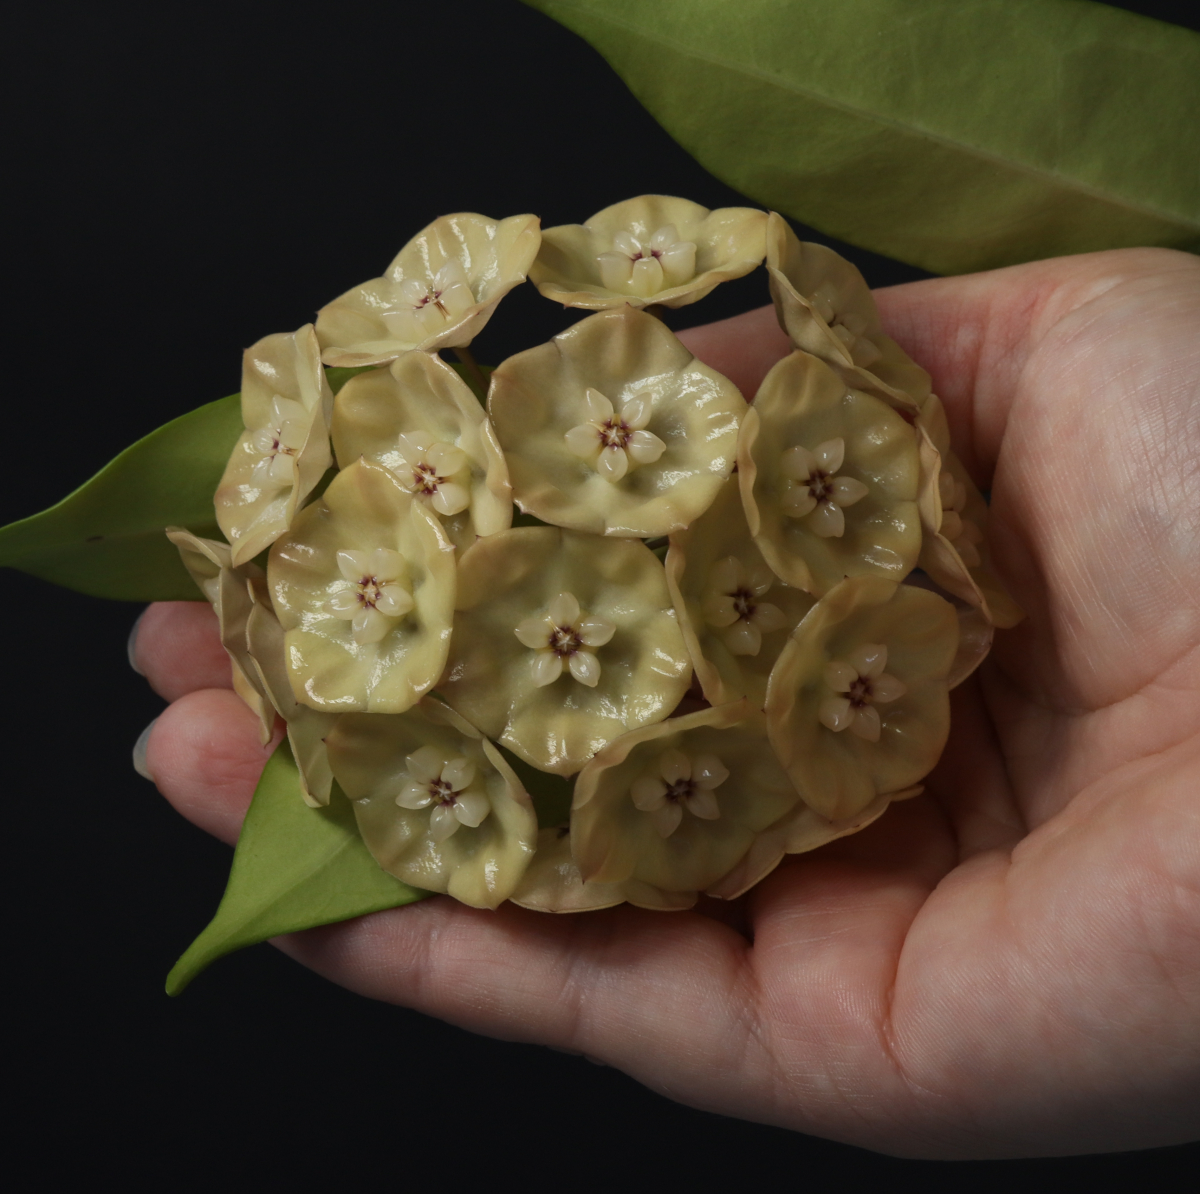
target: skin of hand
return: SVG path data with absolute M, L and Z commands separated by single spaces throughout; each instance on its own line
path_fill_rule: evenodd
M 952 739 L 923 796 L 897 806 L 865 832 L 785 863 L 723 915 L 616 910 L 557 918 L 512 907 L 480 912 L 443 897 L 279 940 L 278 947 L 329 978 L 365 995 L 419 1009 L 480 1033 L 584 1052 L 675 1100 L 911 1158 L 997 1158 L 1127 1150 L 1195 1139 L 1200 1123 L 1200 259 L 1149 248 L 1090 254 L 878 291 L 885 329 L 932 373 L 964 462 L 992 498 L 991 536 L 996 564 L 1029 617 L 997 637 L 992 657 L 953 697 Z M 150 736 L 147 763 L 164 795 L 191 821 L 232 843 L 265 758 L 252 716 L 232 692 L 209 610 L 181 602 L 149 607 L 136 640 L 137 665 L 170 704 Z M 787 345 L 769 308 L 683 333 L 690 348 L 750 394 Z

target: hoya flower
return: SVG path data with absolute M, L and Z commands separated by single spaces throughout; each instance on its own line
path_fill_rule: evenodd
M 498 751 L 474 727 L 438 701 L 427 698 L 406 712 L 395 716 L 352 714 L 341 717 L 327 739 L 330 762 L 339 784 L 352 801 L 362 838 L 380 866 L 403 881 L 430 891 L 447 893 L 474 907 L 494 908 L 511 894 L 534 855 L 538 822 L 528 794 Z
M 812 596 L 783 582 L 771 571 L 748 531 L 736 479 L 731 477 L 708 510 L 685 530 L 673 534 L 665 565 L 668 584 L 704 697 L 715 706 L 748 696 L 760 708 L 764 699 L 768 675 L 790 632 L 813 604 Z
M 487 323 L 501 299 L 525 278 L 540 244 L 539 221 L 534 215 L 520 215 L 497 221 L 471 212 L 440 217 L 412 239 L 396 256 L 384 276 L 355 287 L 321 309 L 315 324 L 325 363 L 341 367 L 384 364 L 411 350 L 431 351 L 468 345 Z
M 403 488 L 438 517 L 449 539 L 461 548 L 469 545 L 477 535 L 490 535 L 511 525 L 512 505 L 507 466 L 488 417 L 456 372 L 434 355 L 413 351 L 398 358 L 389 369 L 370 370 L 351 379 L 337 394 L 332 421 L 333 446 L 338 463 L 344 468 L 361 458 L 388 468 Z
M 682 198 L 646 194 L 605 208 L 581 225 L 565 225 L 545 230 L 538 255 L 529 276 L 544 296 L 568 306 L 598 309 L 657 304 L 678 308 L 703 298 L 721 282 L 746 275 L 762 262 L 765 251 L 766 213 L 746 208 L 707 209 Z
M 743 421 L 738 453 L 738 477 L 749 529 L 772 570 L 791 585 L 821 596 L 847 576 L 875 575 L 899 582 L 915 566 L 921 547 L 921 522 L 917 501 L 920 472 L 916 435 L 911 425 L 878 397 L 850 389 L 827 365 L 799 350 L 778 363 L 767 375 Z
M 755 837 L 800 803 L 797 792 L 768 745 L 763 719 L 745 701 L 700 711 L 636 730 L 607 745 L 581 772 L 576 782 L 571 822 L 571 850 L 583 880 L 616 884 L 636 880 L 668 893 L 704 891 L 732 869 L 751 847 Z
M 909 789 L 879 797 L 854 816 L 832 822 L 801 802 L 755 838 L 750 848 L 734 868 L 704 892 L 709 896 L 729 900 L 736 899 L 771 873 L 786 855 L 810 852 L 838 839 L 861 831 L 878 819 L 892 803 L 918 795 L 923 789 L 919 784 Z
M 245 351 L 243 362 L 241 402 L 245 430 L 233 451 L 215 495 L 217 522 L 232 547 L 232 564 L 239 567 L 267 548 L 287 530 L 298 509 L 332 463 L 328 426 L 333 397 L 321 365 L 319 348 L 312 325 L 306 325 L 294 333 L 270 335 Z
M 627 902 L 637 907 L 660 911 L 685 911 L 695 904 L 697 892 L 664 892 L 648 884 L 631 879 L 622 883 L 584 882 L 572 857 L 568 824 L 539 831 L 536 855 L 509 899 L 515 904 L 536 911 L 556 913 L 594 911 Z
M 795 346 L 830 364 L 851 387 L 876 394 L 899 408 L 913 412 L 921 408 L 930 392 L 930 377 L 895 342 L 883 333 L 873 297 L 858 269 L 834 251 L 822 245 L 800 241 L 784 219 L 772 212 L 767 223 L 766 256 L 771 292 L 780 324 Z
M 460 557 L 458 599 L 449 658 L 437 691 L 462 716 L 536 768 L 561 775 L 574 774 L 598 749 L 627 730 L 663 719 L 675 708 L 687 689 L 692 670 L 659 561 L 640 541 L 599 539 L 549 527 L 513 528 L 478 541 Z
M 921 457 L 922 481 L 919 504 L 925 533 L 918 564 L 938 584 L 971 607 L 977 608 L 988 622 L 1003 629 L 1016 625 L 1025 615 L 1003 586 L 992 565 L 986 537 L 988 506 L 966 470 L 948 446 L 939 452 L 923 415 L 917 421 Z M 976 662 L 987 652 L 983 649 Z
M 522 510 L 550 524 L 616 537 L 648 537 L 667 534 L 692 522 L 711 502 L 734 466 L 739 422 L 746 408 L 740 393 L 725 377 L 698 361 L 657 318 L 626 307 L 588 317 L 545 344 L 508 358 L 492 375 L 488 409 L 509 466 L 514 498 Z
M 433 515 L 406 491 L 386 468 L 361 460 L 338 473 L 323 496 L 299 513 L 290 532 L 272 548 L 267 579 L 274 609 L 286 633 L 286 658 L 293 690 L 299 702 L 325 712 L 400 713 L 415 703 L 437 680 L 446 659 L 455 595 L 454 551 Z
M 172 527 L 166 529 L 166 535 L 179 551 L 182 562 L 217 615 L 221 641 L 231 659 L 233 688 L 260 721 L 260 738 L 264 745 L 270 740 L 274 725 L 274 713 L 249 653 L 246 636 L 247 622 L 255 603 L 254 583 L 261 583 L 262 572 L 252 561 L 237 569 L 233 566 L 231 549 L 224 543 L 199 537 L 184 528 Z
M 310 807 L 321 807 L 329 804 L 333 777 L 328 760 L 325 739 L 336 722 L 338 715 L 320 712 L 298 702 L 293 692 L 286 661 L 285 634 L 264 591 L 264 600 L 256 602 L 250 612 L 245 629 L 245 639 L 259 684 L 276 712 L 285 722 L 288 741 L 299 772 L 302 797 Z
M 585 393 L 587 421 L 573 427 L 564 436 L 568 448 L 576 455 L 590 462 L 604 479 L 614 483 L 620 481 L 633 467 L 656 462 L 666 449 L 666 444 L 657 436 L 644 429 L 651 419 L 652 407 L 649 396 L 636 396 L 623 403 L 618 413 L 612 402 L 597 390 L 589 388 Z
M 558 680 L 566 666 L 574 680 L 591 688 L 597 687 L 601 673 L 600 664 L 594 650 L 607 644 L 616 633 L 616 625 L 607 618 L 585 614 L 573 594 L 563 591 L 551 600 L 546 612 L 528 617 L 516 626 L 514 633 L 521 643 L 533 651 L 529 671 L 536 686 L 543 687 Z
M 949 729 L 948 679 L 958 644 L 958 619 L 952 604 L 930 591 L 865 575 L 844 580 L 821 599 L 794 630 L 771 675 L 766 700 L 767 727 L 773 747 L 807 805 L 830 821 L 856 817 L 879 797 L 903 791 L 920 782 L 938 760 Z

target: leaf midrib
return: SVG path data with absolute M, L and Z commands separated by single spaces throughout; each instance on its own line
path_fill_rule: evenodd
M 655 44 L 671 49 L 680 55 L 726 70 L 736 70 L 778 89 L 807 98 L 823 105 L 872 121 L 878 125 L 921 137 L 978 159 L 1039 180 L 1052 180 L 1067 190 L 1101 201 L 1109 205 L 1140 213 L 1191 230 L 1200 230 L 1200 225 L 1184 213 L 1171 212 L 1147 203 L 1130 199 L 1121 193 L 1104 191 L 1060 172 L 996 154 L 980 147 L 925 128 L 915 123 L 906 123 L 831 97 L 824 93 L 785 81 L 757 67 L 722 59 L 662 34 L 649 32 L 641 27 L 610 15 L 568 4 L 567 8 L 583 13 L 595 22 L 604 23 Z

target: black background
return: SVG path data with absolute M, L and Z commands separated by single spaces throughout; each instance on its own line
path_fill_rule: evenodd
M 38 4 L 5 23 L 6 309 L 4 522 L 49 506 L 131 441 L 177 414 L 238 388 L 241 349 L 269 332 L 295 329 L 328 299 L 381 270 L 410 235 L 443 211 L 537 212 L 545 225 L 579 221 L 611 202 L 646 191 L 682 194 L 712 207 L 745 201 L 704 173 L 653 123 L 594 52 L 552 22 L 512 0 L 344 2 L 333 4 Z M 162 705 L 125 663 L 125 640 L 137 609 L 82 597 L 14 573 L 4 574 L 7 916 L 8 1167 L 28 1190 L 97 1177 L 189 1188 L 368 1186 L 469 1189 L 509 1175 L 536 1188 L 702 1190 L 786 1182 L 819 1189 L 873 1189 L 876 1182 L 983 1191 L 1095 1181 L 1153 1182 L 1200 1158 L 1199 1146 L 1109 1157 L 949 1164 L 905 1161 L 678 1107 L 613 1071 L 546 1050 L 483 1040 L 419 1015 L 350 996 L 263 946 L 222 961 L 177 1001 L 161 993 L 166 970 L 216 908 L 230 852 L 184 823 L 129 766 L 132 741 Z M 475 348 L 489 362 L 553 335 L 568 318 L 526 286 L 507 299 Z M 720 317 L 767 301 L 762 273 L 721 288 L 676 324 Z M 917 270 L 843 247 L 876 286 L 920 276 Z M 1200 28 L 1196 5 L 1120 5 Z

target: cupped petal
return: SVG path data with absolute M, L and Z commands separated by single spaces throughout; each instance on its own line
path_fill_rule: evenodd
M 722 594 L 732 594 L 746 582 L 746 570 L 742 561 L 736 555 L 728 555 L 717 561 L 713 566 L 709 574 L 709 584 L 714 592 Z
M 872 679 L 882 674 L 887 665 L 888 649 L 886 645 L 877 643 L 868 643 L 855 647 L 846 658 L 846 662 L 861 676 Z
M 433 746 L 422 746 L 404 758 L 405 767 L 414 780 L 419 783 L 428 785 L 439 778 L 446 760 L 442 753 Z
M 382 615 L 389 619 L 402 617 L 410 612 L 414 608 L 415 602 L 413 596 L 402 585 L 395 583 L 389 583 L 382 586 L 375 601 L 375 608 Z
M 451 655 L 437 691 L 461 714 L 535 767 L 562 775 L 573 774 L 602 746 L 630 728 L 662 719 L 679 703 L 690 681 L 690 665 L 659 561 L 642 542 L 599 538 L 543 527 L 522 527 L 480 540 L 460 559 L 458 604 Z M 529 651 L 512 629 L 566 591 L 572 594 L 578 607 L 565 610 L 575 625 L 581 613 L 612 623 L 615 629 L 609 642 L 576 654 L 595 654 L 600 671 L 596 687 L 563 678 L 562 683 L 536 684 Z M 562 657 L 547 651 L 560 670 Z
M 323 496 L 299 513 L 291 530 L 272 547 L 267 578 L 275 611 L 285 631 L 288 670 L 297 702 L 329 712 L 403 712 L 435 684 L 444 665 L 449 644 L 455 589 L 454 553 L 434 517 L 398 485 L 390 471 L 361 460 L 340 472 Z M 342 569 L 381 547 L 402 556 L 414 604 L 403 616 L 389 617 L 371 608 L 369 617 L 348 622 L 328 609 L 329 600 L 348 586 Z
M 540 246 L 539 220 L 529 214 L 496 221 L 475 213 L 459 213 L 438 218 L 412 239 L 395 258 L 384 275 L 354 288 L 319 310 L 315 328 L 326 365 L 355 366 L 386 364 L 409 350 L 429 351 L 467 345 L 485 326 L 501 299 L 525 278 Z
M 824 670 L 823 676 L 825 684 L 835 693 L 844 693 L 849 692 L 852 685 L 859 677 L 858 669 L 843 661 L 834 660 L 827 664 Z
M 544 613 L 524 618 L 515 629 L 516 636 L 523 645 L 532 649 L 544 649 L 548 647 L 553 626 L 552 622 Z
M 692 773 L 691 778 L 698 788 L 710 790 L 717 788 L 729 778 L 729 769 L 720 758 L 712 754 L 702 754 L 695 757 L 692 761 Z
M 735 604 L 734 597 L 724 592 L 710 590 L 704 597 L 702 606 L 704 618 L 708 625 L 720 628 L 727 627 L 739 620 L 740 615 Z
M 762 630 L 751 621 L 741 620 L 730 626 L 723 636 L 724 642 L 734 656 L 757 656 L 762 646 Z
M 848 388 L 829 367 L 807 353 L 797 352 L 779 362 L 767 375 L 743 421 L 738 450 L 738 476 L 749 527 L 770 568 L 785 581 L 819 596 L 848 576 L 874 576 L 899 582 L 914 568 L 922 546 L 922 522 L 917 502 L 920 467 L 916 437 L 909 423 L 879 398 Z M 782 458 L 791 444 L 822 445 L 839 438 L 845 443 L 840 475 L 864 483 L 870 492 L 844 510 L 830 502 L 822 502 L 806 517 L 794 516 L 792 481 L 783 472 Z
M 405 786 L 395 798 L 396 804 L 403 808 L 413 810 L 425 808 L 432 803 L 433 797 L 428 786 L 414 782 Z
M 509 358 L 492 375 L 488 407 L 511 472 L 514 498 L 523 510 L 552 525 L 615 537 L 642 538 L 668 534 L 692 522 L 709 504 L 733 468 L 738 424 L 746 407 L 738 390 L 724 377 L 697 361 L 661 321 L 639 311 L 623 308 L 585 318 L 548 343 Z M 577 427 L 594 422 L 595 394 L 636 398 L 651 410 L 647 426 L 632 433 L 625 447 L 596 448 L 594 457 L 582 460 L 567 441 Z
M 658 770 L 660 775 L 668 785 L 691 779 L 692 766 L 691 761 L 688 755 L 677 749 L 669 749 L 659 756 Z
M 569 656 L 569 668 L 572 676 L 581 683 L 592 688 L 596 687 L 599 682 L 601 671 L 600 664 L 596 656 L 590 652 L 578 650 Z
M 853 817 L 880 796 L 918 784 L 937 762 L 949 730 L 948 676 L 958 647 L 958 618 L 952 605 L 929 590 L 864 576 L 845 579 L 820 600 L 792 633 L 771 674 L 766 700 L 767 726 L 774 750 L 808 805 L 825 818 Z M 870 711 L 866 718 L 844 698 L 832 696 L 826 678 L 829 665 L 836 661 L 873 666 L 880 657 L 885 646 L 887 672 L 906 686 L 904 694 Z M 858 735 L 873 728 L 871 714 L 880 720 L 877 742 Z M 854 722 L 843 725 L 846 708 L 854 714 Z
M 241 566 L 266 549 L 289 529 L 300 507 L 332 463 L 329 441 L 329 420 L 333 396 L 321 365 L 317 337 L 311 324 L 294 333 L 268 336 L 245 351 L 243 359 L 241 408 L 246 431 L 236 443 L 214 497 L 217 523 L 232 547 L 232 565 Z
M 460 756 L 448 761 L 441 770 L 440 779 L 450 786 L 451 790 L 457 793 L 469 787 L 475 779 L 477 768 L 475 763 L 468 758 Z
M 765 252 L 766 213 L 744 208 L 728 208 L 711 211 L 689 201 L 668 196 L 645 195 L 619 203 L 594 214 L 584 225 L 567 225 L 547 229 L 529 276 L 544 296 L 564 305 L 596 309 L 655 304 L 677 307 L 696 302 L 723 281 L 742 276 L 758 266 Z M 671 241 L 653 239 L 660 231 L 674 228 Z
M 871 686 L 871 700 L 878 703 L 888 703 L 898 699 L 907 693 L 907 688 L 902 681 L 891 675 L 884 673 L 873 679 Z
M 560 627 L 573 626 L 578 622 L 581 616 L 581 611 L 578 599 L 571 592 L 564 591 L 559 593 L 549 602 L 548 615 L 552 623 Z
M 630 796 L 635 806 L 642 811 L 652 811 L 662 807 L 666 802 L 667 787 L 660 778 L 649 776 L 642 776 L 634 780 L 630 790 Z
M 427 698 L 403 714 L 390 716 L 352 714 L 341 717 L 328 738 L 329 755 L 338 783 L 350 798 L 364 843 L 382 868 L 403 881 L 429 891 L 444 892 L 474 907 L 494 908 L 513 892 L 531 861 L 537 838 L 536 816 L 528 795 L 500 753 L 468 723 L 437 701 Z M 411 782 L 407 759 L 427 747 L 439 758 L 439 770 L 452 760 L 465 760 L 476 768 L 474 783 L 451 802 L 411 810 L 396 804 L 396 797 Z
M 602 447 L 602 440 L 596 427 L 590 423 L 584 423 L 571 428 L 564 434 L 564 439 L 570 452 L 582 458 L 589 459 L 598 455 Z
M 833 503 L 840 507 L 849 507 L 868 495 L 869 491 L 868 487 L 856 478 L 848 477 L 836 477 L 831 484 L 831 495 Z
M 780 462 L 780 472 L 787 478 L 798 481 L 807 481 L 819 466 L 815 453 L 800 445 L 793 445 L 783 453 Z
M 788 516 L 794 518 L 803 518 L 812 513 L 817 507 L 816 499 L 807 487 L 799 485 L 793 486 L 789 485 L 785 488 L 781 500 L 781 506 L 784 513 Z
M 760 635 L 770 633 L 790 626 L 788 618 L 780 607 L 771 603 L 760 602 L 756 605 L 750 619 L 751 623 Z
M 561 656 L 549 650 L 543 650 L 537 652 L 530 662 L 530 673 L 534 685 L 538 687 L 544 687 L 553 683 L 561 677 L 563 670 L 563 661 Z
M 843 438 L 839 437 L 820 443 L 813 451 L 813 455 L 819 467 L 826 473 L 836 473 L 842 466 L 845 455 L 845 442 Z
M 490 422 L 473 394 L 453 369 L 429 353 L 413 352 L 399 358 L 387 369 L 375 369 L 352 378 L 337 394 L 332 423 L 334 451 L 343 469 L 361 458 L 387 469 L 437 517 L 448 538 L 460 548 L 511 524 L 512 504 L 507 468 Z
M 653 405 L 652 398 L 648 395 L 638 395 L 625 401 L 621 408 L 620 419 L 628 427 L 635 430 L 643 430 L 650 420 L 653 412 Z
M 693 815 L 705 820 L 717 820 L 720 816 L 720 809 L 716 795 L 712 790 L 703 788 L 696 788 L 686 801 L 687 811 Z
M 849 728 L 851 732 L 863 740 L 873 743 L 878 743 L 881 732 L 881 721 L 878 711 L 871 705 L 856 708 L 850 721 Z
M 713 708 L 635 731 L 606 746 L 583 770 L 577 778 L 571 823 L 572 851 L 582 877 L 603 882 L 622 882 L 634 878 L 666 891 L 701 890 L 728 872 L 746 852 L 756 835 L 799 804 L 798 795 L 767 744 L 762 718 L 745 701 Z M 668 800 L 644 812 L 629 796 L 635 780 L 658 771 L 663 754 L 676 751 L 688 759 L 690 776 L 724 774 L 715 800 L 709 799 L 717 785 L 697 787 L 682 800 Z M 689 815 L 682 815 L 682 804 L 687 803 Z M 690 813 L 698 799 L 699 814 Z M 710 819 L 714 803 L 718 816 Z
M 595 648 L 603 646 L 610 641 L 616 632 L 616 625 L 609 619 L 597 616 L 589 616 L 579 621 L 576 627 L 577 633 L 582 644 L 588 647 Z

